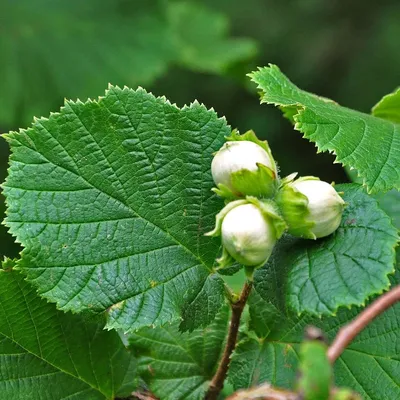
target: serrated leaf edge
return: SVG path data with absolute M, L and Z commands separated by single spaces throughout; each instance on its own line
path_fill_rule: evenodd
M 302 133 L 302 137 L 315 144 L 317 150 L 317 154 L 328 151 L 328 152 L 336 157 L 333 163 L 342 165 L 357 170 L 357 177 L 362 179 L 362 184 L 367 190 L 368 194 L 375 193 L 373 184 L 371 187 L 366 183 L 366 178 L 360 175 L 357 161 L 351 166 L 340 159 L 334 149 L 330 147 L 323 151 L 319 149 L 319 141 L 310 139 L 307 135 L 301 128 L 302 123 L 297 120 L 309 107 L 303 105 L 303 104 L 296 102 L 284 105 L 278 102 L 267 101 L 263 97 L 266 92 L 257 81 L 256 77 L 260 72 L 269 70 L 278 72 L 283 74 L 277 65 L 269 63 L 267 67 L 258 67 L 256 71 L 254 71 L 246 75 L 252 79 L 250 80 L 257 85 L 257 89 L 260 89 L 259 95 L 261 104 L 270 104 L 279 107 L 281 106 L 286 107 L 291 106 L 297 108 L 297 113 L 293 115 L 294 123 L 295 121 L 294 129 Z M 333 104 L 339 104 L 334 101 L 308 92 L 320 99 Z M 385 120 L 371 114 L 360 113 L 366 116 Z M 391 93 L 383 97 L 384 98 L 394 94 Z M 285 74 L 286 79 L 290 81 L 288 77 Z M 381 100 L 373 109 L 383 100 L 382 98 Z M 298 88 L 300 92 L 303 89 Z M 389 188 L 385 191 L 391 190 Z M 393 122 L 389 121 L 393 124 Z

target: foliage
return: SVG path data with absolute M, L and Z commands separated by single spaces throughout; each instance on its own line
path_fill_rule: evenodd
M 162 399 L 185 399 L 189 400 L 202 399 L 207 389 L 208 383 L 215 371 L 226 336 L 229 313 L 228 308 L 224 307 L 214 321 L 207 327 L 203 329 L 198 329 L 189 334 L 180 332 L 178 323 L 163 327 L 153 328 L 145 328 L 129 335 L 129 342 L 131 346 L 138 354 L 139 369 L 149 384 L 152 392 Z
M 135 90 L 110 86 L 103 97 L 85 102 L 66 101 L 60 112 L 35 120 L 30 128 L 6 135 L 12 151 L 8 176 L 3 186 L 8 208 L 5 224 L 24 248 L 19 259 L 4 262 L 2 297 L 4 354 L 13 356 L 17 347 L 27 352 L 36 373 L 57 373 L 53 398 L 79 397 L 84 389 L 92 399 L 126 396 L 136 387 L 149 389 L 162 399 L 201 399 L 214 375 L 233 326 L 239 327 L 239 321 L 229 320 L 228 303 L 239 320 L 251 288 L 248 324 L 242 320 L 239 344 L 232 358 L 229 379 L 235 390 L 266 381 L 289 390 L 295 387 L 299 348 L 306 324 L 318 325 L 332 340 L 341 325 L 354 318 L 368 299 L 400 281 L 398 272 L 393 278 L 398 232 L 382 208 L 391 214 L 394 222 L 398 221 L 395 192 L 390 192 L 375 200 L 358 184 L 336 185 L 347 204 L 340 227 L 333 235 L 317 240 L 296 239 L 287 235 L 279 241 L 270 260 L 254 273 L 246 271 L 253 283 L 246 282 L 241 297 L 231 291 L 217 270 L 216 258 L 220 253 L 220 241 L 203 235 L 213 228 L 215 216 L 224 204 L 212 191 L 211 158 L 232 132 L 226 120 L 197 102 L 180 108 L 139 88 Z M 385 97 L 374 109 L 375 117 L 359 113 L 298 89 L 274 66 L 253 74 L 253 78 L 262 86 L 266 100 L 280 105 L 288 118 L 295 120 L 297 128 L 312 136 L 311 125 L 316 126 L 315 139 L 321 147 L 343 154 L 356 142 L 359 121 L 373 127 L 385 138 L 390 127 L 397 130 L 397 93 Z M 395 398 L 400 395 L 396 376 L 400 371 L 395 340 L 398 328 L 396 309 L 391 309 L 371 324 L 345 351 L 335 366 L 335 385 L 349 387 L 370 399 Z M 371 149 L 375 142 L 368 135 L 363 146 L 356 145 L 349 157 L 350 164 L 359 170 L 369 190 L 378 191 L 397 187 L 398 167 L 391 172 L 388 167 L 400 157 L 395 134 L 388 154 L 385 145 L 366 159 L 366 149 Z M 324 125 L 329 119 L 347 133 L 338 139 L 330 139 L 331 130 Z M 306 360 L 301 368 L 308 388 L 317 374 L 304 375 L 304 367 L 317 361 L 301 351 Z M 122 342 L 115 332 L 101 331 L 105 315 L 107 329 L 120 331 Z M 127 339 L 136 359 L 121 345 Z M 373 378 L 381 375 L 384 385 L 376 385 Z M 39 297 L 57 304 L 59 311 Z M 14 387 L 5 385 L 12 397 Z M 15 378 L 22 382 L 25 377 L 22 373 Z M 36 386 L 26 386 L 26 392 L 34 390 Z M 376 163 L 366 167 L 372 156 Z M 84 313 L 79 317 L 66 312 Z M 330 369 L 324 379 L 330 379 Z
M 9 175 L 4 186 L 8 207 L 7 226 L 25 248 L 17 265 L 38 288 L 41 295 L 54 302 L 63 310 L 100 312 L 110 308 L 107 326 L 127 331 L 154 324 L 158 325 L 177 320 L 185 309 L 185 326 L 192 328 L 211 322 L 223 302 L 222 280 L 212 271 L 220 244 L 203 236 L 213 224 L 214 216 L 221 203 L 211 191 L 212 183 L 210 170 L 211 154 L 219 148 L 230 131 L 225 120 L 196 102 L 181 109 L 140 89 L 136 91 L 111 86 L 105 96 L 96 101 L 68 102 L 59 113 L 35 121 L 32 128 L 6 136 L 13 151 Z
M 83 4 L 79 1 L 22 0 L 17 2 L 7 1 L 0 3 L 0 15 L 8 16 L 2 20 L 0 48 L 3 59 L 8 61 L 0 63 L 0 75 L 8 78 L 2 80 L 0 94 L 0 120 L 3 125 L 15 126 L 27 124 L 32 118 L 46 113 L 60 104 L 62 98 L 86 98 L 97 94 L 109 83 L 134 86 L 149 84 L 166 72 L 169 67 L 178 65 L 197 71 L 220 73 L 233 63 L 253 57 L 256 52 L 256 43 L 249 39 L 231 39 L 228 35 L 228 21 L 226 17 L 198 3 L 153 1 L 135 1 L 131 3 L 121 0 L 87 1 Z
M 54 306 L 38 298 L 34 290 L 18 272 L 8 269 L 0 271 L 1 290 L 0 295 L 0 338 L 1 368 L 0 399 L 47 399 L 55 400 L 68 398 L 75 399 L 113 399 L 127 379 L 129 385 L 124 387 L 125 392 L 133 389 L 135 382 L 135 361 L 123 345 L 116 332 L 107 332 L 103 330 L 104 318 L 91 319 L 59 312 Z M 3 267 L 10 267 L 12 262 L 8 261 Z
M 236 388 L 246 387 L 267 381 L 279 386 L 290 388 L 294 386 L 298 361 L 299 345 L 303 338 L 305 326 L 312 324 L 322 329 L 328 336 L 330 340 L 335 336 L 339 328 L 357 315 L 360 309 L 340 310 L 335 317 L 315 318 L 304 316 L 299 318 L 292 313 L 282 312 L 270 303 L 262 299 L 262 290 L 256 290 L 250 300 L 250 311 L 253 322 L 257 323 L 257 332 L 259 338 L 250 337 L 242 339 L 233 357 L 230 372 L 230 380 Z M 350 387 L 361 394 L 363 399 L 374 399 L 398 398 L 400 394 L 398 383 L 398 377 L 400 373 L 400 365 L 397 346 L 400 326 L 399 321 L 399 304 L 388 311 L 367 327 L 344 352 L 335 365 L 335 381 L 337 385 Z M 400 283 L 400 277 L 398 273 L 392 283 Z M 379 386 L 375 383 L 379 376 Z M 263 327 L 257 322 L 262 321 Z
M 263 92 L 262 97 L 262 102 L 279 105 L 286 116 L 295 123 L 295 128 L 304 134 L 305 138 L 315 142 L 320 151 L 329 151 L 336 154 L 336 161 L 357 169 L 369 192 L 386 191 L 393 188 L 400 190 L 400 173 L 397 167 L 400 163 L 400 126 L 393 113 L 388 111 L 389 107 L 398 105 L 399 92 L 388 97 L 375 107 L 372 116 L 339 106 L 333 101 L 300 90 L 282 74 L 278 67 L 272 65 L 250 74 L 253 80 Z M 380 144 L 380 151 L 376 152 L 369 151 L 378 139 Z M 383 117 L 388 117 L 388 119 L 379 119 Z
M 277 245 L 269 263 L 255 274 L 255 287 L 267 301 L 273 301 L 276 306 L 285 308 L 288 306 L 298 313 L 320 314 L 334 314 L 340 306 L 362 305 L 368 297 L 386 290 L 390 285 L 388 274 L 394 273 L 395 253 L 394 249 L 398 240 L 397 230 L 392 226 L 390 218 L 378 207 L 377 202 L 365 193 L 359 185 L 345 184 L 336 186 L 338 191 L 343 191 L 343 197 L 347 204 L 338 230 L 326 238 L 312 242 L 288 236 Z

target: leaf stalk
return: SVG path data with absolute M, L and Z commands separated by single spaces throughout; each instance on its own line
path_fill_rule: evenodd
M 252 282 L 246 280 L 239 298 L 236 302 L 231 302 L 231 317 L 228 335 L 224 351 L 216 372 L 210 383 L 208 390 L 205 397 L 205 400 L 216 400 L 223 387 L 227 374 L 230 362 L 231 355 L 236 346 L 241 317 L 252 288 Z

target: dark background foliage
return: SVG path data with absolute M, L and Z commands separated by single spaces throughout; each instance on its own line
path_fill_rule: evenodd
M 197 99 L 226 117 L 229 123 L 241 131 L 253 128 L 259 137 L 268 140 L 283 174 L 297 171 L 302 174 L 315 174 L 328 181 L 345 182 L 347 178 L 342 166 L 332 164 L 334 157 L 328 154 L 317 155 L 314 145 L 304 140 L 281 115 L 280 111 L 272 107 L 260 106 L 255 87 L 245 75 L 258 66 L 275 63 L 301 88 L 333 99 L 345 106 L 367 112 L 384 95 L 394 90 L 400 81 L 400 3 L 396 0 L 355 0 L 350 2 L 337 0 L 246 0 L 202 0 L 181 2 L 175 11 L 163 14 L 162 9 L 176 2 L 163 0 L 108 0 L 101 3 L 93 2 L 34 0 L 0 0 L 0 129 L 1 133 L 27 126 L 34 116 L 46 116 L 60 107 L 65 97 L 82 99 L 102 95 L 109 82 L 120 85 L 143 86 L 157 95 L 164 95 L 181 106 Z M 2 226 L 0 232 L 0 254 L 16 257 L 19 249 Z M 209 33 L 223 31 L 226 22 L 230 22 L 230 36 L 244 38 L 227 46 L 218 43 Z M 4 180 L 7 171 L 8 145 L 2 140 L 0 144 L 0 181 Z M 4 199 L 0 198 L 0 213 L 4 213 Z M 222 15 L 214 17 L 215 11 Z

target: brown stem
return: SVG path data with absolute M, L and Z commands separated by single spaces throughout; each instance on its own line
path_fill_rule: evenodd
M 132 395 L 134 399 L 143 400 L 157 400 L 157 397 L 154 397 L 151 393 L 133 392 Z
M 329 349 L 327 354 L 331 363 L 334 363 L 344 350 L 359 333 L 378 316 L 397 302 L 400 301 L 400 284 L 381 296 L 377 299 L 363 311 L 351 322 L 340 329 Z
M 268 382 L 257 387 L 248 389 L 241 390 L 237 392 L 230 396 L 227 400 L 297 400 L 298 396 L 296 393 L 287 391 L 283 389 L 273 388 Z
M 230 357 L 236 345 L 241 316 L 252 288 L 252 282 L 247 281 L 244 285 L 239 300 L 236 302 L 231 304 L 232 313 L 231 318 L 228 336 L 224 351 L 217 370 L 211 382 L 205 397 L 205 400 L 216 400 L 223 387 L 228 371 L 230 361 Z
M 143 390 L 145 391 L 136 391 L 132 393 L 132 399 L 143 400 L 157 400 L 157 397 L 150 392 Z

